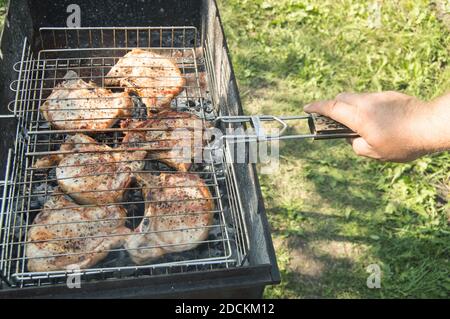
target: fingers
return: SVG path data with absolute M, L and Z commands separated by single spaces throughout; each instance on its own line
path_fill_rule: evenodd
M 345 139 L 348 144 L 351 145 L 353 144 L 353 140 L 356 138 L 347 138 Z
M 312 113 L 318 113 L 329 117 L 345 125 L 354 131 L 358 133 L 357 110 L 357 106 L 350 104 L 337 100 L 330 100 L 326 101 L 321 101 L 312 103 L 304 107 L 305 112 Z
M 358 137 L 350 140 L 349 141 L 351 144 L 354 151 L 358 156 L 362 156 L 376 159 L 380 159 L 381 158 L 373 149 L 362 137 Z

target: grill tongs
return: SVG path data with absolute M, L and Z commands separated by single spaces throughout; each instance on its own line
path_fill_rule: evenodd
M 313 114 L 294 116 L 276 116 L 268 115 L 246 116 L 220 116 L 215 119 L 215 123 L 219 122 L 233 124 L 243 124 L 248 123 L 254 128 L 254 134 L 236 135 L 238 134 L 226 134 L 223 138 L 245 142 L 280 140 L 295 139 L 304 139 L 311 138 L 315 140 L 346 138 L 351 138 L 358 137 L 358 134 L 354 132 L 346 126 L 325 116 L 313 113 Z M 285 134 L 289 127 L 287 122 L 295 120 L 307 120 L 310 132 L 309 134 Z M 280 131 L 276 134 L 266 134 L 266 130 L 263 126 L 263 122 L 277 122 L 282 125 Z

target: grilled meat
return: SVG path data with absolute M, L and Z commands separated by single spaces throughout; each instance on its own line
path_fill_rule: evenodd
M 120 93 L 113 93 L 109 90 L 99 88 L 93 83 L 87 83 L 78 77 L 74 71 L 69 71 L 65 76 L 63 82 L 56 86 L 51 94 L 40 108 L 44 117 L 54 128 L 62 130 L 91 129 L 101 130 L 113 126 L 118 118 L 130 116 L 133 105 L 132 101 L 128 94 L 124 92 Z
M 142 222 L 135 231 L 137 233 L 128 237 L 125 246 L 134 262 L 139 265 L 167 254 L 193 249 L 208 237 L 209 227 L 212 223 L 214 205 L 211 194 L 203 179 L 197 175 L 188 173 L 163 173 L 157 176 L 146 173 L 137 175 L 138 182 L 142 185 L 144 198 L 146 202 L 146 211 Z
M 148 151 L 150 158 L 160 161 L 171 167 L 183 172 L 188 171 L 192 164 L 192 159 L 202 161 L 203 151 L 203 147 L 206 143 L 204 135 L 206 129 L 212 127 L 208 124 L 204 124 L 202 120 L 193 114 L 168 110 L 165 110 L 153 115 L 145 121 L 131 121 L 133 120 L 122 121 L 121 127 L 128 130 L 125 135 L 123 141 L 123 147 L 139 147 Z
M 90 137 L 82 134 L 77 134 L 69 137 L 61 147 L 59 154 L 46 157 L 38 160 L 35 165 L 36 168 L 48 168 L 49 166 L 58 164 L 56 171 L 56 175 L 58 183 L 62 190 L 73 198 L 77 203 L 84 204 L 108 204 L 118 202 L 122 200 L 123 193 L 130 184 L 132 180 L 133 172 L 143 169 L 145 163 L 143 161 L 146 155 L 145 151 L 131 151 L 119 148 L 115 149 L 108 146 L 98 144 L 97 141 Z
M 171 59 L 152 52 L 139 49 L 133 49 L 118 61 L 112 69 L 108 73 L 105 80 L 106 85 L 116 87 L 118 86 L 128 88 L 134 91 L 141 96 L 143 103 L 147 105 L 148 114 L 169 107 L 171 100 L 181 92 L 185 84 L 185 80 L 175 62 Z
M 129 231 L 125 226 L 126 210 L 120 206 L 101 206 L 87 207 L 79 206 L 68 197 L 63 195 L 56 189 L 44 206 L 42 211 L 36 217 L 28 232 L 28 240 L 25 253 L 28 260 L 28 271 L 33 272 L 42 272 L 62 270 L 66 270 L 68 266 L 77 266 L 81 269 L 92 267 L 106 257 L 109 250 L 122 246 Z

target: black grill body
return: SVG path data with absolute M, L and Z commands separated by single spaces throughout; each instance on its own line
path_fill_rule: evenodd
M 255 166 L 254 164 L 234 164 L 236 172 L 237 182 L 247 222 L 249 237 L 248 265 L 227 269 L 146 276 L 131 278 L 98 279 L 84 283 L 81 289 L 70 289 L 61 284 L 49 285 L 27 288 L 11 287 L 0 280 L 0 298 L 203 298 L 257 298 L 262 297 L 265 286 L 279 283 L 280 277 Z M 222 115 L 242 115 L 243 111 L 235 78 L 218 10 L 215 1 L 201 0 L 189 0 L 185 1 L 169 0 L 140 1 L 136 0 L 115 1 L 99 0 L 95 1 L 80 0 L 76 2 L 81 8 L 81 27 L 172 26 L 193 26 L 197 28 L 200 41 L 204 43 L 206 36 L 213 44 L 211 48 L 213 68 L 222 76 L 221 80 L 225 83 L 226 91 L 220 93 L 219 100 L 227 102 L 220 103 Z M 29 39 L 33 50 L 38 51 L 42 40 L 39 36 L 39 27 L 65 27 L 68 14 L 65 8 L 74 1 L 68 0 L 57 1 L 51 0 L 11 0 L 1 43 L 2 57 L 0 61 L 0 106 L 2 115 L 8 113 L 7 104 L 14 99 L 14 94 L 9 87 L 10 83 L 15 80 L 16 74 L 12 71 L 14 63 L 20 61 L 24 37 Z M 3 179 L 6 166 L 6 151 L 12 147 L 16 130 L 15 120 L 0 120 L 0 134 L 1 174 Z

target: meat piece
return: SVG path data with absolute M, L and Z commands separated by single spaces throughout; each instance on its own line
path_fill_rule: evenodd
M 120 59 L 108 73 L 105 80 L 106 86 L 123 87 L 128 88 L 140 96 L 147 107 L 148 114 L 166 108 L 170 107 L 170 101 L 182 91 L 185 84 L 185 80 L 173 59 L 159 55 L 153 52 L 140 49 L 133 49 Z
M 101 206 L 87 207 L 79 206 L 66 196 L 60 195 L 60 191 L 56 189 L 44 206 L 42 211 L 37 215 L 33 223 L 29 228 L 25 254 L 28 259 L 28 272 L 42 272 L 64 270 L 69 266 L 75 265 L 81 269 L 90 268 L 106 257 L 109 250 L 122 246 L 130 230 L 125 227 L 126 210 L 120 206 Z
M 139 182 L 142 186 L 144 198 L 146 202 L 146 208 L 144 219 L 135 231 L 137 233 L 128 237 L 125 246 L 134 262 L 138 264 L 143 264 L 168 253 L 174 253 L 192 249 L 196 247 L 208 237 L 209 227 L 212 223 L 214 206 L 211 194 L 203 179 L 197 175 L 188 173 L 163 173 L 157 176 L 145 172 L 137 176 Z
M 124 92 L 120 93 L 112 93 L 110 90 L 99 88 L 93 83 L 87 83 L 78 77 L 74 71 L 69 71 L 65 76 L 63 82 L 56 86 L 51 94 L 47 99 L 40 109 L 44 117 L 55 129 L 66 130 L 89 129 L 94 129 L 98 130 L 108 128 L 114 125 L 118 118 L 130 116 L 133 105 L 132 101 L 128 94 Z
M 77 134 L 69 137 L 61 147 L 59 154 L 53 155 L 39 159 L 35 164 L 35 168 L 47 168 L 51 165 L 58 165 L 56 169 L 56 175 L 60 188 L 74 199 L 77 203 L 84 204 L 108 204 L 122 201 L 123 193 L 132 181 L 133 173 L 143 169 L 146 152 L 142 151 L 130 151 L 119 148 L 114 149 L 106 145 L 99 145 L 97 141 L 90 137 L 82 134 Z
M 203 155 L 203 148 L 206 143 L 204 131 L 212 125 L 203 121 L 198 117 L 190 113 L 165 110 L 153 115 L 145 121 L 134 121 L 130 120 L 121 122 L 121 127 L 128 130 L 125 135 L 123 141 L 123 147 L 138 147 L 149 152 L 149 158 L 160 161 L 171 167 L 184 172 L 189 170 L 192 164 L 192 158 L 201 163 Z

